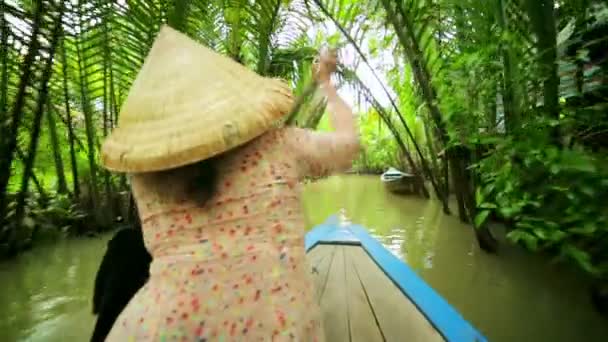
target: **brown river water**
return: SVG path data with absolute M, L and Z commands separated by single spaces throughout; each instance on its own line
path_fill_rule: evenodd
M 460 223 L 455 215 L 449 216 L 443 214 L 438 202 L 413 197 L 393 195 L 385 191 L 377 176 L 344 175 L 333 177 L 306 185 L 304 204 L 309 226 L 321 223 L 329 216 L 343 209 L 351 221 L 365 226 L 390 250 L 405 261 L 425 280 L 491 341 L 608 341 L 608 319 L 601 317 L 593 311 L 587 295 L 588 280 L 573 269 L 552 262 L 547 257 L 531 254 L 502 242 L 498 256 L 480 252 L 470 227 Z M 0 263 L 0 341 L 88 341 L 94 322 L 94 317 L 91 313 L 91 298 L 94 278 L 110 234 L 95 238 L 71 239 L 43 246 L 38 246 L 13 260 Z

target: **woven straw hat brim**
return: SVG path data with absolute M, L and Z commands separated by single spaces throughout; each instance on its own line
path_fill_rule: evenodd
M 264 78 L 243 66 L 197 43 L 186 36 L 164 25 L 161 30 L 121 109 L 118 125 L 106 139 L 102 148 L 102 164 L 112 171 L 135 173 L 165 170 L 190 164 L 209 158 L 243 144 L 264 133 L 291 109 L 293 100 L 291 92 L 287 84 L 279 80 Z

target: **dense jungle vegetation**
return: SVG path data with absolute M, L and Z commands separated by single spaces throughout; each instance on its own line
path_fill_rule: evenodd
M 96 233 L 134 219 L 127 177 L 105 171 L 99 165 L 100 143 L 117 122 L 121 105 L 161 25 L 165 23 L 262 74 L 289 80 L 296 95 L 302 94 L 310 83 L 312 62 L 321 46 L 340 47 L 341 62 L 336 82 L 357 111 L 364 148 L 353 169 L 360 172 L 381 172 L 393 165 L 416 175 L 418 195 L 441 201 L 445 212 L 449 212 L 448 199 L 453 196 L 458 204 L 456 215 L 473 226 L 483 249 L 495 253 L 498 244 L 486 227 L 490 219 L 507 223 L 509 240 L 533 251 L 546 253 L 573 263 L 597 279 L 608 278 L 608 87 L 608 5 L 603 1 L 581 0 L 255 0 L 121 0 L 0 0 L 0 256 L 11 256 L 43 239 L 60 235 Z M 314 91 L 300 110 L 293 124 L 327 130 L 324 98 Z

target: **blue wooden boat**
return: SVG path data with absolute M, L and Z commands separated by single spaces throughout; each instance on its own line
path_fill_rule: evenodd
M 454 341 L 461 342 L 488 340 L 468 322 L 449 304 L 411 269 L 368 233 L 364 227 L 341 220 L 336 216 L 332 216 L 326 222 L 315 227 L 306 235 L 306 250 L 315 284 L 316 298 L 321 308 L 327 341 L 335 342 L 346 341 Z

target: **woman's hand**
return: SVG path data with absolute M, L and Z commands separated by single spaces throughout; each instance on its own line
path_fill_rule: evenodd
M 335 50 L 324 50 L 320 55 L 318 59 L 318 63 L 313 67 L 314 75 L 315 80 L 319 83 L 329 83 L 331 74 L 336 71 L 337 55 Z

